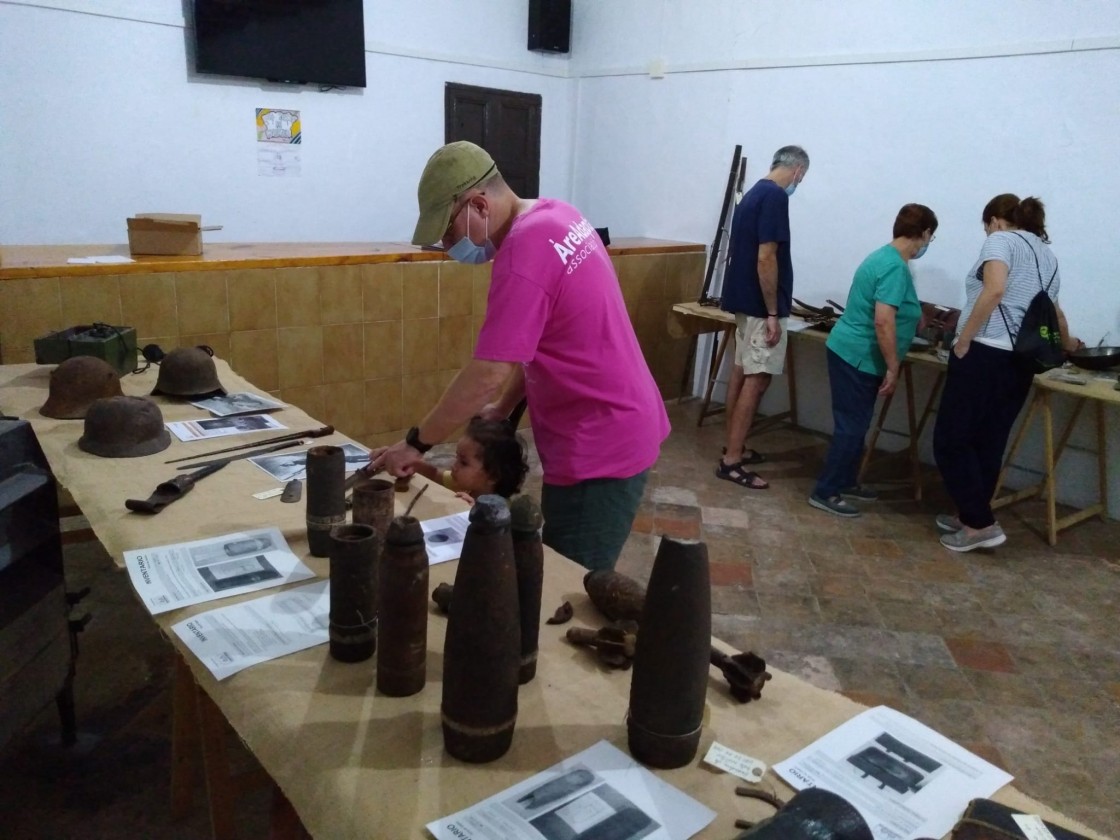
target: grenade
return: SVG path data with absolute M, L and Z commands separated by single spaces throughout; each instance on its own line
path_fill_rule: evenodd
M 646 593 L 641 584 L 631 578 L 612 570 L 596 570 L 587 573 L 584 577 L 584 587 L 594 605 L 611 621 L 627 620 L 640 621 Z
M 329 555 L 331 529 L 335 526 L 345 524 L 345 454 L 340 446 L 315 446 L 308 450 L 306 458 L 306 521 L 310 554 L 317 557 L 325 557 Z
M 521 635 L 519 683 L 524 684 L 532 680 L 536 674 L 543 579 L 543 548 L 541 538 L 543 519 L 539 506 L 530 496 L 522 495 L 513 500 L 510 506 L 512 539 L 516 569 Z
M 389 525 L 378 568 L 378 599 L 377 689 L 383 694 L 396 697 L 413 695 L 423 689 L 426 679 L 427 633 L 427 590 L 429 579 L 429 567 L 422 529 L 418 520 L 409 515 L 393 518 Z M 383 482 L 388 488 L 390 504 L 393 498 L 392 483 Z
M 707 550 L 703 542 L 666 537 L 662 538 L 653 566 L 641 618 L 633 665 L 627 728 L 630 753 L 638 760 L 652 767 L 668 769 L 685 765 L 695 756 L 699 742 L 708 680 L 711 633 L 710 583 Z
M 361 662 L 373 656 L 376 644 L 376 612 L 375 569 L 378 553 L 378 539 L 370 525 L 344 525 L 334 528 L 328 535 L 330 566 L 329 647 L 331 657 L 343 662 Z
M 495 760 L 509 750 L 516 722 L 520 644 L 520 616 L 518 607 L 517 580 L 508 507 L 503 497 L 483 494 L 473 507 L 456 574 L 446 631 L 441 714 L 445 748 L 456 759 L 477 763 Z

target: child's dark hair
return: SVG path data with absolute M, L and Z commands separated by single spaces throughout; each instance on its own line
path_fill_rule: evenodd
M 495 485 L 494 492 L 502 497 L 509 498 L 520 490 L 528 471 L 525 446 L 510 422 L 487 420 L 475 415 L 468 424 L 466 434 L 479 445 L 483 468 Z

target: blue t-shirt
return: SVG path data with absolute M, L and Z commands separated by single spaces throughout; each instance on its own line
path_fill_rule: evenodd
M 777 292 L 777 313 L 781 318 L 789 315 L 792 302 L 793 272 L 790 250 L 790 239 L 788 209 L 789 198 L 782 187 L 768 179 L 761 179 L 745 194 L 734 211 L 729 248 L 729 263 L 726 270 L 721 297 L 721 308 L 726 311 L 764 318 L 769 314 L 761 290 L 757 267 L 759 243 L 777 242 L 778 287 Z
M 826 346 L 857 370 L 879 376 L 887 374 L 886 363 L 879 345 L 874 323 L 876 303 L 883 303 L 895 308 L 896 354 L 900 362 L 909 350 L 921 316 L 921 308 L 908 264 L 894 246 L 888 243 L 870 254 L 856 270 L 843 314 L 830 333 Z

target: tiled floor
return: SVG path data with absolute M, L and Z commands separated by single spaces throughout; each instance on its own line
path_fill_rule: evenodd
M 1120 596 L 1120 523 L 1091 521 L 1067 531 L 1053 549 L 1039 533 L 1044 509 L 1032 501 L 999 513 L 1010 540 L 997 550 L 955 555 L 938 546 L 932 516 L 947 509 L 934 470 L 926 472 L 927 502 L 914 503 L 905 486 L 891 482 L 891 459 L 874 463 L 869 478 L 885 495 L 858 520 L 842 520 L 809 508 L 805 501 L 828 442 L 819 436 L 787 430 L 770 431 L 751 442 L 770 459 L 758 468 L 773 484 L 769 491 L 750 491 L 713 477 L 723 426 L 717 418 L 698 430 L 695 403 L 671 409 L 674 431 L 655 470 L 618 569 L 646 581 L 660 534 L 703 538 L 709 547 L 716 634 L 741 649 L 755 650 L 773 665 L 865 703 L 890 705 L 912 715 L 1009 770 L 1022 790 L 1109 835 L 1120 836 L 1120 644 L 1116 626 Z M 208 837 L 201 800 L 187 821 L 172 825 L 167 812 L 169 753 L 169 670 L 165 643 L 95 542 L 69 548 L 70 587 L 94 586 L 89 606 L 95 617 L 83 638 L 78 670 L 78 700 L 83 739 L 76 753 L 61 753 L 49 744 L 56 733 L 56 718 L 47 709 L 25 739 L 0 756 L 0 834 L 17 838 Z M 245 800 L 244 836 L 263 836 L 268 799 L 263 793 Z M 538 469 L 527 490 L 539 490 Z

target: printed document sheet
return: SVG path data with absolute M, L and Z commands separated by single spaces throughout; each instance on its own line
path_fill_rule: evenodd
M 427 824 L 428 831 L 438 840 L 571 840 L 575 838 L 624 838 L 628 840 L 686 840 L 707 826 L 716 816 L 715 812 L 663 781 L 605 740 L 522 782 L 467 809 Z
M 866 710 L 772 769 L 795 788 L 818 787 L 840 795 L 857 808 L 871 828 L 876 840 L 911 840 L 918 837 L 939 837 L 947 835 L 972 798 L 988 797 L 1013 779 L 1010 775 L 915 720 L 886 706 Z
M 154 615 L 181 607 L 315 577 L 314 573 L 291 552 L 279 530 L 272 528 L 235 533 L 191 542 L 127 551 L 124 557 L 131 581 L 142 601 Z

